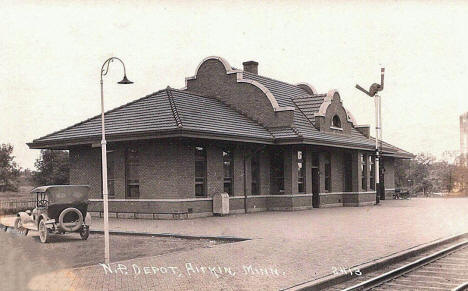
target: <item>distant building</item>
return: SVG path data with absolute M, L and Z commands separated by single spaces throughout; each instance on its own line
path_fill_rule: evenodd
M 460 152 L 463 157 L 463 161 L 465 165 L 468 165 L 468 112 L 464 113 L 465 114 L 460 115 Z
M 227 61 L 219 57 L 208 57 L 200 63 L 193 77 L 186 78 L 186 88 L 180 90 L 167 88 L 109 111 L 105 114 L 108 145 L 108 181 L 111 211 L 120 217 L 132 212 L 139 217 L 161 217 L 184 213 L 190 217 L 212 215 L 213 195 L 223 192 L 229 193 L 230 213 L 241 213 L 245 211 L 308 209 L 314 207 L 374 205 L 376 198 L 374 168 L 374 140 L 369 134 L 369 126 L 357 124 L 349 111 L 344 108 L 340 95 L 335 89 L 321 95 L 311 86 L 305 83 L 294 85 L 258 75 L 258 62 L 245 62 L 243 70 L 233 68 Z M 91 190 L 90 212 L 102 212 L 101 150 L 100 145 L 101 116 L 97 116 L 35 140 L 29 146 L 36 149 L 66 149 L 70 151 L 70 183 L 75 184 L 90 184 Z M 413 158 L 412 154 L 383 141 L 383 157 L 385 194 L 382 199 L 391 198 L 394 191 L 394 160 Z

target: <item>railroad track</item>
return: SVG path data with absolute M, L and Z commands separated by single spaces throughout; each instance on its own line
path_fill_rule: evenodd
M 377 276 L 351 286 L 341 289 L 346 291 L 357 290 L 458 290 L 468 290 L 468 239 L 438 251 L 430 255 L 426 256 Z

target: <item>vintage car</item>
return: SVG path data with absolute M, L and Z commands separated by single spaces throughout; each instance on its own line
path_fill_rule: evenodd
M 39 232 L 40 242 L 47 243 L 51 234 L 63 234 L 67 232 L 79 232 L 82 239 L 85 240 L 89 237 L 89 227 L 91 223 L 91 216 L 87 211 L 89 186 L 85 185 L 53 185 L 51 186 L 44 186 L 33 189 L 31 193 L 36 196 L 36 207 L 31 211 L 19 212 L 15 221 L 15 228 L 20 234 L 27 235 L 29 230 L 34 230 Z

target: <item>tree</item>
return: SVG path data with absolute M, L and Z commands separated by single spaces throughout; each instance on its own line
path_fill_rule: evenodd
M 431 174 L 431 169 L 433 164 L 436 159 L 434 156 L 428 153 L 421 153 L 416 156 L 416 158 L 411 161 L 411 176 L 413 185 L 413 189 L 416 193 L 421 192 L 425 194 L 431 192 L 434 186 L 434 180 Z
M 36 185 L 64 185 L 69 184 L 69 155 L 67 151 L 57 150 L 50 150 L 41 150 L 40 157 L 36 160 L 35 165 L 36 170 L 33 174 L 33 180 Z
M 0 191 L 5 192 L 3 191 L 12 190 L 16 191 L 16 187 L 13 183 L 14 179 L 19 175 L 20 169 L 14 160 L 15 157 L 12 155 L 13 151 L 13 146 L 10 144 L 2 144 L 0 148 Z
M 453 175 L 454 177 L 455 183 L 454 187 L 456 192 L 461 192 L 465 194 L 466 195 L 468 195 L 467 187 L 468 181 L 468 167 L 466 162 L 465 157 L 462 153 L 456 158 L 455 162 L 455 166 Z

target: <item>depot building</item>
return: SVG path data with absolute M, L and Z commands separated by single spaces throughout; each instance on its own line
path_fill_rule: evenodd
M 109 111 L 105 113 L 108 167 L 109 209 L 111 216 L 145 218 L 182 218 L 213 215 L 213 196 L 226 192 L 229 196 L 229 213 L 277 210 L 296 210 L 335 206 L 357 206 L 374 204 L 376 200 L 375 173 L 375 141 L 369 134 L 369 126 L 357 124 L 353 116 L 343 105 L 342 98 L 336 89 L 324 94 L 319 93 L 308 83 L 291 84 L 259 75 L 257 62 L 244 62 L 242 70 L 234 68 L 222 57 L 208 57 L 199 64 L 193 76 L 186 78 L 186 88 L 180 89 L 166 88 Z M 102 213 L 101 138 L 101 117 L 95 117 L 37 139 L 27 145 L 33 149 L 69 149 L 70 159 L 70 183 L 91 185 L 89 210 L 97 214 Z M 412 154 L 382 141 L 382 180 L 385 190 L 381 194 L 380 199 L 388 199 L 394 193 L 394 160 L 411 158 Z

